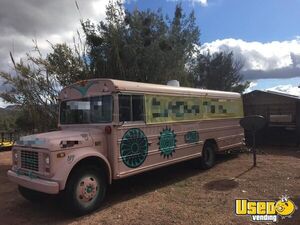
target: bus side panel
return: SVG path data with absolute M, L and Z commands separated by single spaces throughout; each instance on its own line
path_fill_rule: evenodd
M 122 126 L 117 129 L 117 144 L 115 154 L 117 162 L 115 174 L 117 179 L 149 170 L 181 161 L 201 156 L 201 151 L 206 140 L 211 139 L 216 140 L 219 151 L 241 146 L 244 136 L 242 128 L 239 125 L 239 119 L 216 119 L 214 120 L 206 120 L 190 122 L 171 123 L 146 125 L 144 124 L 138 124 L 130 126 Z

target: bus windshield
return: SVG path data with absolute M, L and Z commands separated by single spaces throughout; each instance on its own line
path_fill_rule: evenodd
M 79 99 L 73 100 L 62 101 L 60 105 L 60 124 L 78 124 L 101 123 L 107 123 L 112 121 L 112 95 L 107 95 L 105 96 L 98 96 Z

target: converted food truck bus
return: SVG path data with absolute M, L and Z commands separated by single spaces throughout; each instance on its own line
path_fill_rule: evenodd
M 85 214 L 99 207 L 104 198 L 107 187 L 114 180 L 119 179 L 160 167 L 195 158 L 199 158 L 199 165 L 206 169 L 214 166 L 215 154 L 243 146 L 244 131 L 239 124 L 239 119 L 243 117 L 243 107 L 241 95 L 237 93 L 216 91 L 182 87 L 141 83 L 107 79 L 92 79 L 78 82 L 63 89 L 59 95 L 60 110 L 59 115 L 59 131 L 31 135 L 22 137 L 15 143 L 12 153 L 12 168 L 8 172 L 9 179 L 18 184 L 20 193 L 26 198 L 32 201 L 38 200 L 42 193 L 55 194 L 61 194 L 65 198 L 65 202 L 76 214 Z

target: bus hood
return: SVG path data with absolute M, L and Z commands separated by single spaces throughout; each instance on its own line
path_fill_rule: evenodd
M 84 147 L 93 146 L 95 142 L 100 141 L 103 133 L 101 130 L 93 130 L 87 129 L 85 130 L 80 130 L 76 131 L 70 130 L 54 131 L 45 133 L 41 133 L 22 137 L 14 144 L 17 146 L 23 146 L 30 147 L 43 148 L 47 149 L 51 151 L 62 150 L 72 148 L 77 148 Z M 95 140 L 96 136 L 100 140 Z

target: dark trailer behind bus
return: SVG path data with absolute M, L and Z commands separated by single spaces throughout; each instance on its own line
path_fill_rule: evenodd
M 249 93 L 243 95 L 244 110 L 245 116 L 254 115 L 261 115 L 265 117 L 267 123 L 264 129 L 257 133 L 257 140 L 259 144 L 265 144 L 296 145 L 300 145 L 300 100 L 299 96 L 290 95 L 282 93 L 267 91 L 268 92 L 256 90 Z M 246 133 L 246 139 L 249 143 L 249 134 Z

